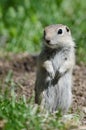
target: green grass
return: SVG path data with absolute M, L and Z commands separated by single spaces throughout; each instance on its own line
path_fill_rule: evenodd
M 0 119 L 5 120 L 6 124 L 5 122 L 4 129 L 7 130 L 24 130 L 22 129 L 27 130 L 40 130 L 44 129 L 48 130 L 47 129 L 51 130 L 54 129 L 59 128 L 59 130 L 66 130 L 62 128 L 65 128 L 64 124 L 63 124 L 59 121 L 60 117 L 59 114 L 55 115 L 49 115 L 45 113 L 39 111 L 41 110 L 35 105 L 31 105 L 31 102 L 27 102 L 26 104 L 25 98 L 21 98 L 21 99 L 17 101 L 12 98 L 11 99 L 7 99 L 4 97 L 5 98 L 0 98 Z M 58 115 L 59 117 L 59 118 L 57 117 Z
M 57 112 L 53 114 L 51 114 L 47 112 L 46 111 L 41 109 L 39 105 L 38 107 L 35 103 L 34 105 L 34 93 L 32 97 L 27 99 L 25 95 L 21 95 L 21 97 L 18 97 L 15 91 L 18 86 L 14 81 L 12 77 L 12 71 L 9 71 L 9 72 L 5 78 L 4 80 L 5 80 L 4 86 L 2 86 L 0 85 L 0 118 L 0 123 L 2 126 L 2 128 L 0 124 L 0 128 L 0 129 L 7 130 L 66 130 L 70 128 L 72 124 L 72 121 L 68 123 L 68 121 L 66 122 L 62 121 L 62 117 L 61 112 Z M 75 114 L 73 121 L 76 122 L 77 122 L 77 117 Z
M 24 0 L 26 1 L 20 0 L 22 1 L 16 0 L 11 0 L 9 3 L 9 0 L 1 0 L 0 3 L 0 38 L 2 39 L 0 43 L 4 50 L 9 52 L 10 51 L 15 53 L 22 52 L 26 52 L 26 51 L 30 53 L 38 52 L 40 50 L 41 42 L 42 44 L 41 39 L 43 34 L 43 30 L 45 26 L 52 24 L 55 24 L 60 23 L 65 24 L 69 26 L 72 32 L 73 37 L 75 40 L 77 47 L 76 54 L 77 52 L 77 60 L 80 61 L 84 61 L 86 64 L 86 46 L 85 42 L 86 36 L 86 19 L 85 15 L 86 9 L 86 0 L 61 0 L 37 0 Z M 6 38 L 6 42 L 5 43 L 2 37 L 3 36 L 5 40 Z
M 6 130 L 43 130 L 41 129 L 45 130 L 46 128 L 46 130 L 50 129 L 51 130 L 55 128 L 59 128 L 59 130 L 63 130 L 63 128 L 65 128 L 63 123 L 59 120 L 61 118 L 61 114 L 59 113 L 55 114 L 57 115 L 52 115 L 45 112 L 46 111 L 41 111 L 40 107 L 35 104 L 34 103 L 34 96 L 30 99 L 26 99 L 25 95 L 23 95 L 20 97 L 17 96 L 15 92 L 16 88 L 18 86 L 13 80 L 12 75 L 13 75 L 12 71 L 9 71 L 9 72 L 5 78 L 5 82 L 3 88 L 1 85 L 0 88 L 1 93 L 0 96 L 0 122 L 2 121 L 4 125 L 3 124 L 3 129 Z

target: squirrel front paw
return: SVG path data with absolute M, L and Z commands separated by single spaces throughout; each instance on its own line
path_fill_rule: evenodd
M 55 74 L 55 72 L 50 70 L 49 69 L 48 74 L 52 80 L 53 78 L 54 80 Z
M 52 82 L 54 85 L 57 84 L 58 81 L 62 75 L 59 71 L 56 71 L 55 75 L 52 81 Z
M 63 74 L 58 71 L 56 71 L 55 78 L 58 79 L 62 76 L 62 75 Z
M 54 77 L 52 81 L 53 84 L 56 84 L 58 81 L 67 71 L 64 72 L 64 74 L 61 70 L 60 72 L 61 69 L 60 69 L 58 70 L 57 70 Z
M 44 62 L 43 66 L 52 80 L 53 78 L 54 80 L 55 74 L 52 63 L 52 62 L 48 60 Z

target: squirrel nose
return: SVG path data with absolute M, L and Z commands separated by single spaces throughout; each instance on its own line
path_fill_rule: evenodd
M 45 40 L 49 45 L 50 41 L 49 39 L 45 39 Z
M 44 40 L 49 44 L 50 43 L 50 39 L 46 36 L 46 31 L 44 29 Z

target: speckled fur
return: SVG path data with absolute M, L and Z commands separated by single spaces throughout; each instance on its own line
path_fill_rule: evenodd
M 41 104 L 41 106 L 50 112 L 53 112 L 59 109 L 62 110 L 63 113 L 67 112 L 71 104 L 72 100 L 72 94 L 71 90 L 72 84 L 72 73 L 75 62 L 75 56 L 74 43 L 72 39 L 72 37 L 71 40 L 67 40 L 70 42 L 61 46 L 55 47 L 54 48 L 47 46 L 44 42 L 43 45 L 42 50 L 38 58 L 37 73 L 35 87 L 35 101 L 37 104 Z M 55 25 L 55 27 L 54 24 L 51 28 L 52 30 L 53 26 L 54 26 L 54 28 L 59 28 L 59 25 Z M 60 28 L 64 28 L 64 25 L 60 25 Z M 49 31 L 47 33 L 51 31 L 49 30 Z M 51 41 L 51 36 L 50 39 Z M 49 29 L 49 27 L 47 28 Z M 69 36 L 71 37 L 71 35 Z M 57 43 L 58 45 L 58 42 Z

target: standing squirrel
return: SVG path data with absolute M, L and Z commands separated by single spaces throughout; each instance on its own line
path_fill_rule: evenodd
M 54 25 L 51 25 L 45 28 L 44 30 L 43 43 L 42 50 L 38 58 L 37 71 L 35 86 L 35 103 L 43 105 L 41 106 L 46 109 L 50 112 L 55 112 L 55 111 L 60 109 L 62 112 L 63 113 L 67 112 L 71 104 L 72 100 L 72 94 L 71 90 L 72 86 L 72 75 L 73 69 L 75 62 L 75 45 L 72 38 L 70 30 L 66 25 L 58 24 Z

